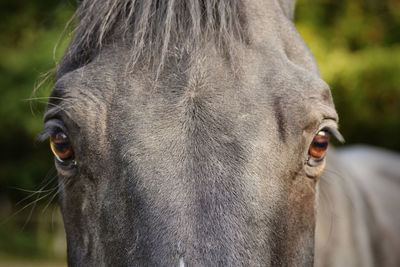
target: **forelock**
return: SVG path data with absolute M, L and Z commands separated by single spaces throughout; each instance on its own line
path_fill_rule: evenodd
M 146 1 L 132 0 L 82 0 L 79 5 L 73 19 L 77 20 L 75 35 L 58 69 L 58 76 L 88 63 L 105 47 L 117 43 L 128 47 L 130 52 L 129 64 L 131 69 L 139 64 L 143 68 L 162 68 L 166 57 L 174 53 L 180 53 L 184 51 L 192 51 L 211 42 L 223 56 L 231 58 L 235 52 L 233 40 L 241 42 L 246 39 L 246 20 L 242 1 L 218 0 L 150 0 Z

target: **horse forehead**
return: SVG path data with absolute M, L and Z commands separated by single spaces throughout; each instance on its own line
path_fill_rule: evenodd
M 213 53 L 203 53 L 190 62 L 186 61 L 181 64 L 171 64 L 167 65 L 156 86 L 148 74 L 144 73 L 131 74 L 126 72 L 126 62 L 123 51 L 111 50 L 101 56 L 98 60 L 78 70 L 57 82 L 58 86 L 63 88 L 67 95 L 75 99 L 74 109 L 94 110 L 96 112 L 83 112 L 82 123 L 91 119 L 90 114 L 95 114 L 93 120 L 98 121 L 112 114 L 118 116 L 125 113 L 123 122 L 129 125 L 128 118 L 151 120 L 151 114 L 158 116 L 166 121 L 172 121 L 178 119 L 178 110 L 180 106 L 187 104 L 190 99 L 207 103 L 204 107 L 223 114 L 229 119 L 239 123 L 241 119 L 254 120 L 275 121 L 283 117 L 292 117 L 305 116 L 303 107 L 310 103 L 318 102 L 329 106 L 333 106 L 328 86 L 319 78 L 318 74 L 295 64 L 282 52 L 271 52 L 265 55 L 258 51 L 250 50 L 243 52 L 244 56 L 237 72 L 226 65 L 224 59 Z M 275 111 L 279 106 L 279 112 Z
M 252 53 L 245 61 L 240 71 L 235 73 L 224 65 L 224 60 L 215 56 L 206 56 L 187 67 L 169 66 L 168 70 L 162 75 L 156 88 L 146 74 L 142 75 L 137 74 L 132 77 L 127 77 L 120 73 L 114 75 L 121 75 L 119 79 L 126 81 L 121 83 L 114 98 L 114 104 L 109 106 L 111 118 L 125 118 L 118 128 L 114 129 L 115 133 L 122 136 L 139 140 L 141 144 L 146 144 L 150 140 L 149 146 L 141 148 L 137 147 L 135 152 L 149 148 L 161 140 L 179 140 L 189 132 L 190 120 L 197 120 L 207 127 L 210 123 L 219 124 L 209 130 L 225 127 L 227 132 L 219 132 L 221 138 L 246 141 L 253 139 L 255 143 L 257 136 L 245 133 L 249 128 L 256 129 L 269 129 L 262 134 L 268 136 L 269 142 L 278 142 L 286 138 L 278 139 L 276 132 L 283 130 L 282 137 L 298 130 L 306 124 L 305 119 L 308 115 L 306 107 L 310 105 L 315 106 L 315 101 L 330 106 L 330 102 L 323 98 L 325 94 L 330 95 L 328 87 L 319 78 L 316 74 L 294 65 L 282 55 L 268 56 L 261 61 L 257 53 Z M 126 138 L 126 149 L 130 149 L 130 143 Z M 161 142 L 157 147 L 162 147 Z

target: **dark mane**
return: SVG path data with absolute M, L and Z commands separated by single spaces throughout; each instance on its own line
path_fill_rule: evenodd
M 58 69 L 58 76 L 83 65 L 89 62 L 102 48 L 115 42 L 123 41 L 130 49 L 130 63 L 132 67 L 138 64 L 149 67 L 162 67 L 167 54 L 173 51 L 191 50 L 202 46 L 206 42 L 213 43 L 219 52 L 229 57 L 233 55 L 233 39 L 240 41 L 244 40 L 245 24 L 244 11 L 241 0 L 142 0 L 83 0 L 79 5 L 74 17 L 78 19 L 74 37 Z

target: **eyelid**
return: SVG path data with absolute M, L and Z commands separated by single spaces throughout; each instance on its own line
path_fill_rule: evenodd
M 44 129 L 39 135 L 37 139 L 40 141 L 43 141 L 50 137 L 50 136 L 59 132 L 63 132 L 64 133 L 68 136 L 68 132 L 66 128 L 62 122 L 60 120 L 56 119 L 52 119 L 45 122 Z
M 52 120 L 54 120 L 55 117 L 59 117 L 58 116 L 60 112 L 60 108 L 57 106 L 49 108 L 46 112 L 45 112 L 43 120 L 45 124 L 49 121 Z

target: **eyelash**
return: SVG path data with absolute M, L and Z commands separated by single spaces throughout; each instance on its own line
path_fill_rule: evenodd
M 60 128 L 56 127 L 50 127 L 46 128 L 39 134 L 38 139 L 39 141 L 43 142 L 48 139 L 53 135 L 61 131 L 64 131 Z
M 329 127 L 325 127 L 318 131 L 318 132 L 322 131 L 326 131 L 327 132 L 338 141 L 343 144 L 345 141 L 344 137 L 341 134 L 337 129 Z
M 68 132 L 66 128 L 62 122 L 58 119 L 50 119 L 45 122 L 45 126 L 43 131 L 39 134 L 38 139 L 40 141 L 44 141 L 49 138 L 53 135 L 59 132 L 63 132 L 68 135 Z

